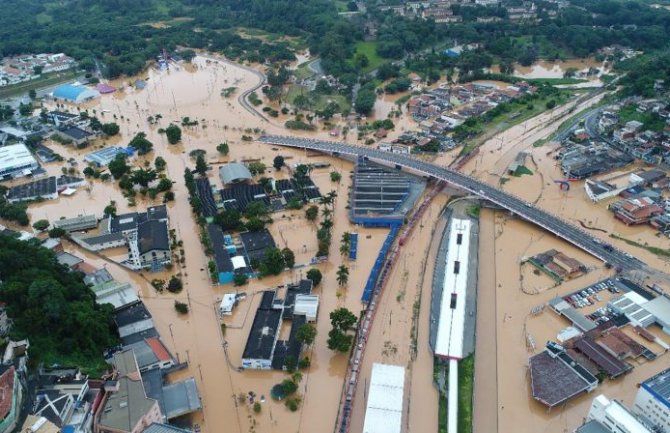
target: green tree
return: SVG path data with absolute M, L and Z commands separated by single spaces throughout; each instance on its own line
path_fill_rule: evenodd
M 164 158 L 158 156 L 155 158 L 154 165 L 157 172 L 161 172 L 165 170 L 167 165 L 167 163 Z
M 153 143 L 148 140 L 144 132 L 138 132 L 134 137 L 129 144 L 132 147 L 137 151 L 139 155 L 144 155 L 152 151 L 153 147 Z
M 329 331 L 327 342 L 327 347 L 331 350 L 343 353 L 349 352 L 353 341 L 353 336 L 346 334 L 341 331 L 334 328 Z
M 368 115 L 372 112 L 376 99 L 376 93 L 372 90 L 365 89 L 361 89 L 358 94 L 355 103 L 355 108 L 357 113 L 364 115 Z
M 288 396 L 296 392 L 298 388 L 298 385 L 291 379 L 286 379 L 281 383 L 284 393 Z
M 286 265 L 282 251 L 277 248 L 267 248 L 264 254 L 264 258 L 260 266 L 260 271 L 261 275 L 279 275 L 284 269 Z
M 248 164 L 248 168 L 251 174 L 254 176 L 261 174 L 265 172 L 266 168 L 265 164 L 259 161 L 253 161 Z
M 196 159 L 196 167 L 195 169 L 197 173 L 204 177 L 207 175 L 208 167 L 207 163 L 204 158 L 202 154 L 199 154 Z
M 131 169 L 126 162 L 126 155 L 123 153 L 118 153 L 115 157 L 108 165 L 108 169 L 109 171 L 115 179 L 119 179 L 125 175 Z
M 273 160 L 273 166 L 278 172 L 285 164 L 285 160 L 283 156 L 279 155 L 277 155 Z
M 341 178 L 341 174 L 339 172 L 335 171 L 334 171 L 330 173 L 330 178 L 332 182 L 340 182 Z
M 223 143 L 218 144 L 216 148 L 219 153 L 225 156 L 227 156 L 229 153 L 229 146 L 227 142 L 223 142 Z
M 101 129 L 104 134 L 108 136 L 113 136 L 117 135 L 120 131 L 120 129 L 119 125 L 113 122 L 111 123 L 106 123 L 101 125 Z
M 188 305 L 179 301 L 175 300 L 174 305 L 175 310 L 180 314 L 187 314 L 189 310 Z
M 299 327 L 296 333 L 296 340 L 306 345 L 311 345 L 314 341 L 317 334 L 316 328 L 312 324 L 306 323 Z
M 178 277 L 174 275 L 170 277 L 170 279 L 167 286 L 167 290 L 173 293 L 177 293 L 181 292 L 183 288 L 183 284 L 182 280 Z
M 157 174 L 154 170 L 150 169 L 144 169 L 140 168 L 135 170 L 130 173 L 130 179 L 134 184 L 139 185 L 143 187 L 147 187 L 149 183 L 153 181 L 157 178 Z
M 46 230 L 49 226 L 50 225 L 49 221 L 45 219 L 41 219 L 32 224 L 32 227 L 36 230 L 41 232 L 42 231 Z
M 180 140 L 181 142 L 182 132 L 180 127 L 174 124 L 170 124 L 165 130 L 165 133 L 169 143 L 172 144 L 177 144 Z
M 105 217 L 115 217 L 117 212 L 116 203 L 115 201 L 110 201 L 110 203 L 104 208 L 103 212 Z
M 291 268 L 295 265 L 295 255 L 292 250 L 291 250 L 287 247 L 281 250 L 283 258 L 284 258 L 285 265 L 286 267 Z
M 348 281 L 349 272 L 348 268 L 344 265 L 340 265 L 337 271 L 337 281 L 340 287 L 343 287 L 347 285 Z
M 246 274 L 242 273 L 238 273 L 234 275 L 233 280 L 234 286 L 242 286 L 247 284 L 248 282 L 248 278 Z
M 330 317 L 332 327 L 339 330 L 343 332 L 347 332 L 348 330 L 352 329 L 357 320 L 356 316 L 350 311 L 343 307 L 341 307 L 331 311 L 329 318 Z
M 214 223 L 220 225 L 223 231 L 240 230 L 243 226 L 241 219 L 241 215 L 239 211 L 235 209 L 231 209 L 229 210 L 225 210 L 221 212 L 214 216 Z
M 172 189 L 173 183 L 171 179 L 164 177 L 165 178 L 161 178 L 157 186 L 156 187 L 157 192 L 164 192 L 168 191 Z
M 245 210 L 245 216 L 248 218 L 256 217 L 263 218 L 268 216 L 270 212 L 269 208 L 261 201 L 255 201 L 249 204 L 248 204 Z
M 319 212 L 318 206 L 314 205 L 311 205 L 306 209 L 305 214 L 307 220 L 312 222 L 316 220 L 318 216 Z
M 322 274 L 320 270 L 316 268 L 312 268 L 308 270 L 306 274 L 306 278 L 312 281 L 313 285 L 315 287 L 319 285 L 322 280 Z
M 30 89 L 29 92 L 29 98 L 32 100 L 36 99 L 36 93 L 35 89 Z
M 47 235 L 51 238 L 59 238 L 64 237 L 67 233 L 63 228 L 59 228 L 53 227 L 55 228 L 50 229 Z

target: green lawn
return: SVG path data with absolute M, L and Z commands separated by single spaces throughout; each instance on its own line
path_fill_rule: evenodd
M 530 79 L 524 80 L 532 84 L 537 85 L 549 84 L 552 85 L 571 85 L 583 83 L 589 81 L 584 79 L 570 78 L 541 78 L 537 79 Z
M 610 237 L 620 240 L 624 242 L 629 245 L 634 246 L 638 248 L 644 249 L 660 257 L 665 258 L 670 257 L 670 249 L 665 249 L 657 247 L 646 245 L 648 244 L 641 244 L 635 241 L 619 236 L 615 234 L 610 234 Z
M 458 384 L 459 388 L 458 395 L 458 433 L 472 433 L 473 400 L 474 380 L 474 354 L 470 354 L 458 363 Z
M 369 62 L 368 66 L 362 69 L 362 73 L 367 73 L 377 68 L 381 64 L 386 62 L 386 60 L 382 58 L 377 54 L 376 49 L 377 43 L 373 41 L 361 41 L 356 43 L 355 53 L 359 53 L 364 54 L 368 58 Z M 353 63 L 353 58 L 349 60 Z
M 340 94 L 331 94 L 327 95 L 316 95 L 313 106 L 309 107 L 314 111 L 323 109 L 327 105 L 329 101 L 334 101 L 338 103 L 342 111 L 346 111 L 350 109 L 350 104 L 345 96 Z M 308 95 L 310 91 L 304 87 L 297 85 L 293 85 L 289 87 L 286 99 L 289 103 L 293 104 L 295 97 L 301 94 Z
M 8 86 L 2 87 L 0 90 L 0 98 L 4 98 L 25 93 L 32 89 L 36 89 L 53 85 L 63 82 L 71 80 L 80 75 L 79 71 L 73 70 L 68 71 L 48 73 L 50 74 L 44 74 L 37 79 Z

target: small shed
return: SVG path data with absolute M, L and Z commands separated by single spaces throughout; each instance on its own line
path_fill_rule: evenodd
M 219 307 L 219 311 L 220 315 L 231 315 L 234 307 L 237 305 L 237 295 L 233 293 L 228 294 L 224 294 L 224 295 Z
M 307 322 L 315 322 L 317 318 L 318 313 L 319 301 L 319 295 L 308 295 L 298 294 L 295 299 L 295 304 L 293 314 L 296 315 L 304 315 Z

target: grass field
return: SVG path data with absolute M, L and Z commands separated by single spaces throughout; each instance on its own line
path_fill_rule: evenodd
M 638 121 L 643 123 L 643 129 L 648 129 L 657 132 L 659 132 L 663 130 L 665 126 L 665 121 L 659 116 L 650 112 L 641 113 L 636 111 L 638 105 L 630 105 L 622 108 L 618 113 L 620 121 L 623 124 L 630 121 Z
M 367 73 L 377 68 L 381 64 L 386 62 L 386 60 L 382 58 L 376 53 L 376 49 L 377 43 L 373 41 L 361 41 L 356 43 L 355 53 L 359 53 L 363 54 L 368 58 L 369 62 L 368 66 L 362 69 L 362 72 Z M 353 63 L 353 58 L 349 60 Z
M 334 101 L 339 105 L 342 111 L 346 111 L 350 110 L 350 104 L 344 95 L 336 94 L 331 94 L 327 95 L 317 95 L 312 107 L 309 107 L 313 110 L 323 110 L 330 101 Z M 308 95 L 310 90 L 298 85 L 293 85 L 289 87 L 286 99 L 289 103 L 293 104 L 295 97 L 301 94 Z
M 568 78 L 541 78 L 537 79 L 530 79 L 524 80 L 532 84 L 537 85 L 547 84 L 552 85 L 571 85 L 583 83 L 589 81 L 584 79 Z
M 620 240 L 624 242 L 629 245 L 644 249 L 660 257 L 666 258 L 670 257 L 670 249 L 665 249 L 644 244 L 639 243 L 614 234 L 610 234 L 610 237 Z
M 37 79 L 0 88 L 0 98 L 2 98 L 19 95 L 27 92 L 31 90 L 49 86 L 74 79 L 81 74 L 75 70 L 69 70 L 71 71 L 57 72 L 44 74 Z
M 458 433 L 472 433 L 473 402 L 474 378 L 474 354 L 470 354 L 458 363 L 458 424 Z

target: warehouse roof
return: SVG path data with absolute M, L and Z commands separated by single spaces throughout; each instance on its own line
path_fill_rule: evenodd
M 32 164 L 36 164 L 37 162 L 28 149 L 25 144 L 17 144 L 0 147 L 0 171 L 17 167 L 21 167 Z
M 220 176 L 224 183 L 229 183 L 252 179 L 252 176 L 249 170 L 244 164 L 240 163 L 230 163 L 225 165 L 221 166 L 219 170 Z

